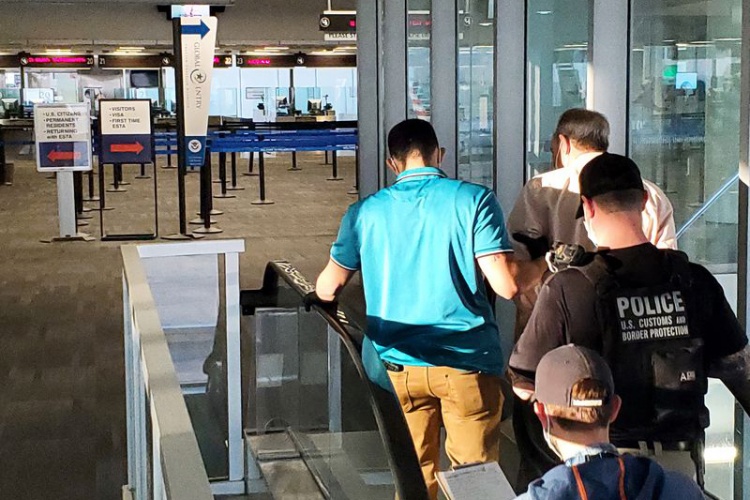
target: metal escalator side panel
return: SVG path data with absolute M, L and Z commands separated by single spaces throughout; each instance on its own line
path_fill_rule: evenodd
M 321 307 L 313 306 L 317 313 L 327 321 L 330 327 L 337 333 L 359 376 L 367 388 L 367 398 L 376 421 L 381 440 L 387 454 L 387 459 L 394 476 L 396 489 L 399 498 L 403 500 L 425 500 L 429 498 L 411 437 L 399 403 L 392 392 L 373 382 L 364 367 L 360 347 L 348 329 L 354 328 L 340 307 L 335 316 Z M 292 265 L 286 261 L 274 261 L 268 264 L 275 269 L 280 277 L 286 281 L 301 297 L 314 290 L 314 286 Z

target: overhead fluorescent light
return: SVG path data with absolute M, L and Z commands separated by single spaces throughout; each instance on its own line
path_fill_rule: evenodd
M 47 49 L 46 51 L 45 49 L 45 54 L 57 55 L 72 54 L 72 50 L 70 49 Z
M 551 10 L 540 10 L 535 12 L 538 14 L 541 15 L 548 15 L 553 13 L 553 11 Z
M 481 22 L 477 24 L 480 26 L 487 27 L 494 25 L 493 24 L 492 22 Z
M 267 46 L 269 47 L 264 47 L 263 50 L 268 51 L 288 50 L 289 50 L 289 47 L 281 46 Z
M 122 51 L 144 51 L 146 47 L 128 46 L 122 46 L 117 49 L 117 50 Z

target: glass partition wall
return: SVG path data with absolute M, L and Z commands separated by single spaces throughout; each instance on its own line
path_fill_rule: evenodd
M 632 0 L 632 22 L 630 80 L 630 154 L 641 167 L 644 175 L 658 184 L 671 199 L 675 210 L 675 222 L 679 228 L 726 183 L 737 173 L 739 153 L 741 22 L 742 0 L 726 0 L 694 5 L 688 13 L 668 1 Z M 736 272 L 737 253 L 738 193 L 736 186 L 714 201 L 713 205 L 680 242 L 680 247 L 688 252 L 694 260 L 709 266 L 715 272 Z
M 527 14 L 527 67 L 526 112 L 527 116 L 526 131 L 526 173 L 527 179 L 554 168 L 550 147 L 550 140 L 560 116 L 566 109 L 586 107 L 588 58 L 590 31 L 590 0 L 529 0 Z
M 444 163 L 448 175 L 492 186 L 507 214 L 525 180 L 553 167 L 548 143 L 561 112 L 578 106 L 604 112 L 612 126 L 612 149 L 630 155 L 642 169 L 643 176 L 659 184 L 673 204 L 679 247 L 717 276 L 733 306 L 738 305 L 738 234 L 740 138 L 749 134 L 740 125 L 740 75 L 743 4 L 748 0 L 714 0 L 710 2 L 678 2 L 671 0 L 632 0 L 615 4 L 609 0 L 376 0 L 359 0 L 358 24 L 377 26 L 377 31 L 360 31 L 359 53 L 361 82 L 379 82 L 360 95 L 361 122 L 360 174 L 363 197 L 390 183 L 384 167 L 385 137 L 388 126 L 410 116 L 432 120 L 448 153 L 457 152 L 456 164 Z M 721 498 L 741 498 L 743 493 L 735 488 L 747 477 L 744 465 L 736 463 L 744 452 L 736 438 L 733 398 L 719 381 L 711 383 L 707 402 L 713 418 L 706 440 L 707 486 Z M 512 327 L 514 312 L 502 302 L 497 309 L 503 332 Z M 446 12 L 455 15 L 455 31 L 446 30 Z M 401 81 L 400 90 L 392 84 Z
M 686 251 L 692 260 L 708 267 L 722 281 L 733 308 L 737 302 L 738 216 L 738 172 L 740 137 L 740 68 L 742 25 L 742 0 L 721 0 L 691 5 L 689 10 L 666 0 L 632 0 L 629 105 L 629 152 L 645 176 L 658 184 L 672 201 L 676 226 L 680 229 L 678 243 L 681 250 Z M 712 381 L 707 399 L 712 421 L 706 436 L 706 478 L 708 490 L 722 498 L 738 498 L 742 493 L 734 491 L 735 462 L 738 454 L 735 442 L 734 399 L 719 381 Z
M 495 36 L 494 9 L 489 8 L 492 2 L 482 1 L 459 2 L 458 29 L 457 115 L 458 129 L 458 178 L 494 188 L 494 179 L 493 155 L 494 149 L 494 44 Z

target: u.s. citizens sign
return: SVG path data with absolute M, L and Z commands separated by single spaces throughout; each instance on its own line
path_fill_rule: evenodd
M 213 17 L 182 17 L 181 21 L 182 81 L 183 81 L 185 141 L 183 146 L 185 150 L 186 166 L 191 167 L 199 167 L 204 163 L 208 122 L 209 106 L 217 26 L 217 19 Z
M 37 104 L 34 108 L 34 122 L 38 171 L 90 171 L 92 167 L 90 120 L 88 107 L 84 102 L 75 104 Z

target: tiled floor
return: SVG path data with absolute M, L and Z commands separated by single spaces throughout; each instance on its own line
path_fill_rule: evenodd
M 121 486 L 125 481 L 125 411 L 122 342 L 121 265 L 117 243 L 100 241 L 45 244 L 39 240 L 56 235 L 57 227 L 55 182 L 34 170 L 33 163 L 26 157 L 17 161 L 14 186 L 0 186 L 0 499 L 119 499 Z M 245 238 L 247 251 L 241 258 L 242 288 L 258 287 L 266 261 L 286 257 L 308 276 L 314 277 L 327 261 L 328 246 L 334 240 L 341 214 L 355 198 L 347 194 L 353 183 L 353 158 L 341 158 L 339 165 L 344 181 L 328 182 L 331 167 L 323 165 L 323 155 L 300 154 L 301 172 L 288 172 L 289 154 L 267 160 L 267 191 L 274 205 L 258 206 L 249 203 L 257 198 L 258 178 L 239 176 L 240 185 L 247 187 L 234 199 L 215 199 L 215 207 L 226 211 L 217 221 L 224 233 L 213 238 Z M 125 170 L 125 179 L 131 183 L 127 193 L 107 193 L 107 204 L 117 209 L 105 213 L 107 231 L 111 232 L 140 232 L 151 227 L 151 180 L 135 180 L 136 167 Z M 162 236 L 177 231 L 176 171 L 159 169 L 159 211 Z M 188 174 L 188 208 L 192 217 L 198 206 L 198 174 Z M 84 230 L 98 237 L 99 229 L 97 217 Z M 240 169 L 247 170 L 247 159 L 242 159 Z

